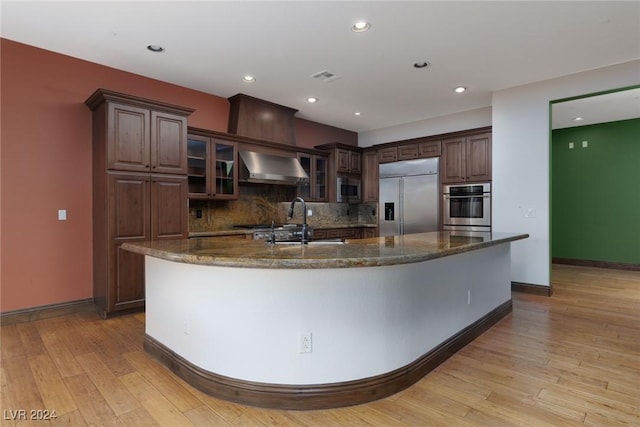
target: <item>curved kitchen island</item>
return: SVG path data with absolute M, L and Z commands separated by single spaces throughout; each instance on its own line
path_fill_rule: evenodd
M 408 387 L 511 311 L 510 242 L 529 237 L 525 234 L 435 232 L 348 241 L 344 244 L 272 245 L 259 241 L 210 238 L 125 244 L 123 248 L 146 256 L 146 317 L 145 350 L 194 386 L 214 396 L 244 404 L 283 409 L 315 409 L 353 405 L 385 397 Z

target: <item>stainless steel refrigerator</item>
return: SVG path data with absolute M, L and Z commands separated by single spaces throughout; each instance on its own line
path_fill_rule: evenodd
M 379 164 L 380 181 L 379 192 L 379 236 L 397 235 L 433 231 L 438 231 L 439 215 L 438 169 L 438 158 L 427 158 Z

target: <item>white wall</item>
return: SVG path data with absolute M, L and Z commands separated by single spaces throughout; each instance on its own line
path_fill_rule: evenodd
M 433 118 L 375 130 L 361 133 L 358 136 L 358 146 L 365 147 L 382 143 L 433 135 L 437 135 L 462 130 L 491 126 L 492 114 L 491 107 L 483 107 L 485 108 L 476 109 L 450 115 Z
M 493 125 L 493 230 L 500 232 L 530 233 L 531 238 L 516 242 L 512 246 L 512 281 L 549 286 L 550 282 L 549 169 L 550 136 L 549 123 L 549 101 L 640 84 L 640 60 L 625 63 L 499 91 L 494 93 L 491 107 L 380 129 L 359 134 L 359 146 L 365 147 L 375 144 Z M 525 214 L 532 215 L 536 217 L 525 218 Z

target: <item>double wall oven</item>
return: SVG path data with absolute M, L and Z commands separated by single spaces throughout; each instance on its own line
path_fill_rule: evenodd
M 469 183 L 471 184 L 445 185 L 443 188 L 443 230 L 449 230 L 474 231 L 491 231 L 491 183 Z

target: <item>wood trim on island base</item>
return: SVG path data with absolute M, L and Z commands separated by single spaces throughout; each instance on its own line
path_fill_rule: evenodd
M 412 385 L 503 318 L 512 312 L 512 301 L 509 300 L 408 365 L 390 372 L 376 376 L 357 380 L 327 384 L 293 385 L 260 383 L 235 379 L 209 372 L 194 365 L 148 335 L 144 335 L 144 347 L 145 351 L 191 385 L 206 393 L 218 398 L 242 404 L 273 409 L 302 410 L 325 409 L 357 405 L 390 396 Z

